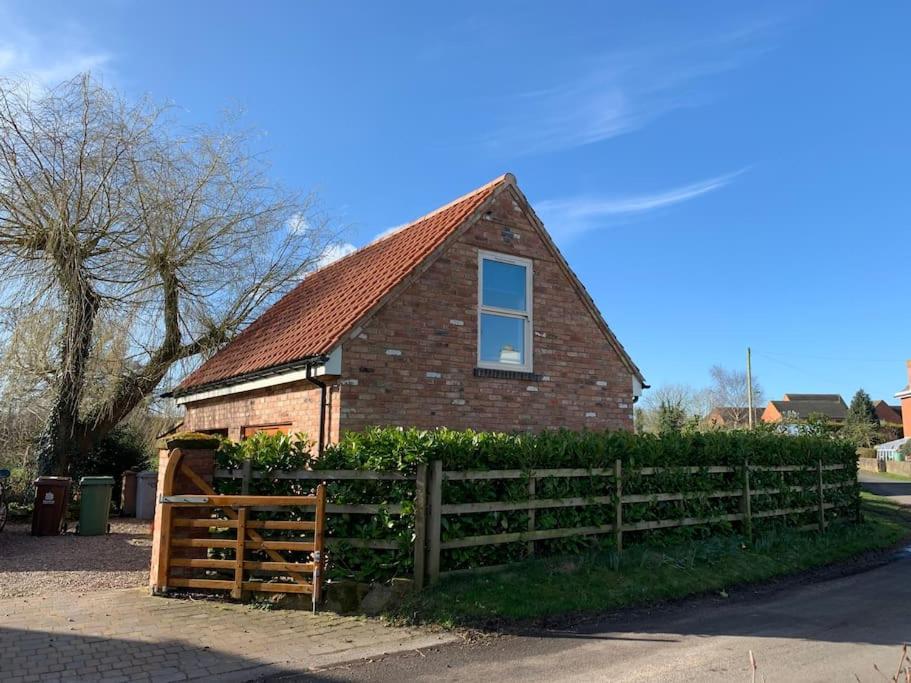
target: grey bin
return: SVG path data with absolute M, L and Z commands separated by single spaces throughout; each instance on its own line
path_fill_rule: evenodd
M 136 478 L 136 519 L 149 520 L 154 518 L 156 502 L 156 498 L 158 474 L 156 471 L 146 471 L 137 473 Z

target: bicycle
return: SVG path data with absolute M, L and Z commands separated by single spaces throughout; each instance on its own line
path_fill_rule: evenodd
M 4 487 L 4 481 L 10 477 L 10 470 L 6 469 L 0 469 L 0 532 L 2 532 L 9 515 L 9 506 L 7 498 L 6 487 Z

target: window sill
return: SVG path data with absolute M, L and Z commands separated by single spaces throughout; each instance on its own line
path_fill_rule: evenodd
M 542 376 L 532 372 L 516 371 L 476 367 L 474 370 L 474 377 L 480 377 L 498 379 L 511 379 L 537 382 L 542 380 Z

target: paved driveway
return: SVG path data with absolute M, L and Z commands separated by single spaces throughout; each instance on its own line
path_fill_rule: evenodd
M 196 678 L 223 681 L 246 681 L 270 674 L 306 671 L 344 661 L 406 649 L 413 651 L 452 640 L 454 636 L 434 634 L 424 630 L 387 628 L 380 621 L 292 611 L 269 611 L 223 602 L 152 598 L 142 588 L 0 599 L 0 682 L 65 680 L 174 681 Z

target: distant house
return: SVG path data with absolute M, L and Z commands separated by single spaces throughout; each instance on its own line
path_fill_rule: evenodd
M 223 433 L 236 440 L 260 432 L 304 432 L 320 444 L 335 442 L 341 433 L 377 425 L 466 428 L 526 432 L 555 428 L 600 430 L 633 428 L 633 404 L 645 384 L 642 374 L 604 320 L 587 291 L 567 263 L 509 173 L 313 273 L 183 381 L 171 394 L 186 410 L 184 429 Z
M 712 426 L 728 428 L 740 428 L 749 426 L 749 407 L 723 406 L 713 408 L 706 418 L 706 423 Z M 764 408 L 753 408 L 753 423 L 756 424 L 761 420 Z
M 848 408 L 841 396 L 836 394 L 785 394 L 782 400 L 774 400 L 769 402 L 762 414 L 762 421 L 767 422 L 779 422 L 785 419 L 807 420 L 813 415 L 822 415 L 830 421 L 836 423 L 843 423 L 847 416 Z
M 906 364 L 908 379 L 908 385 L 894 396 L 901 400 L 901 413 L 904 437 L 911 437 L 911 360 L 907 360 Z
M 874 409 L 880 424 L 902 424 L 902 409 L 900 405 L 890 405 L 881 399 L 874 402 Z
M 899 458 L 898 451 L 911 437 L 911 360 L 907 360 L 906 365 L 908 377 L 908 383 L 905 388 L 894 395 L 902 402 L 900 406 L 887 406 L 883 400 L 875 402 L 876 413 L 882 423 L 891 424 L 902 423 L 904 437 L 874 446 L 878 460 L 894 460 Z

